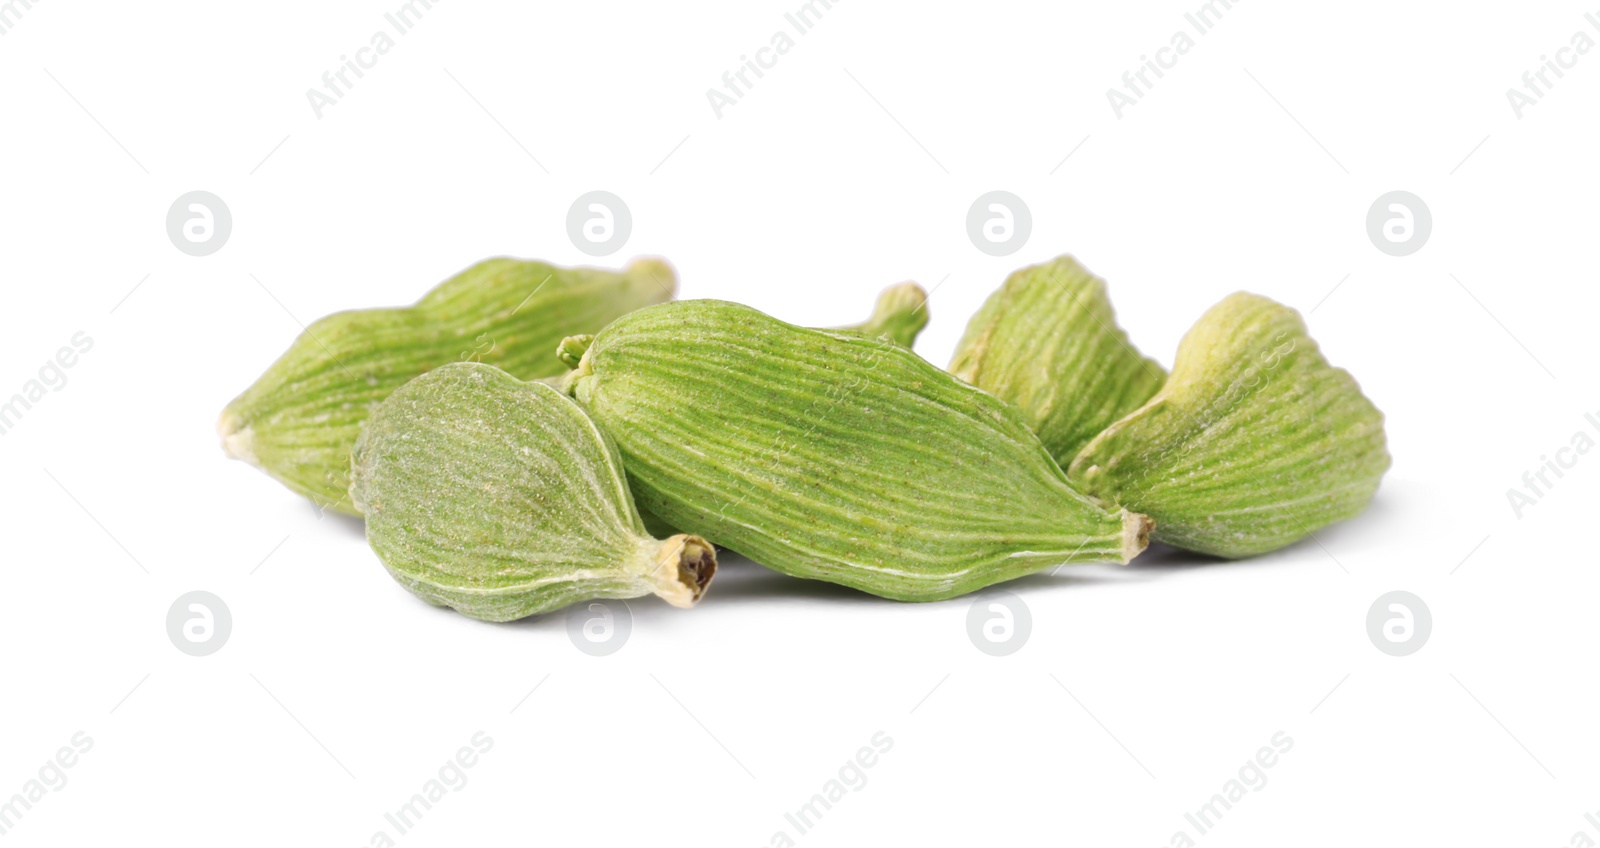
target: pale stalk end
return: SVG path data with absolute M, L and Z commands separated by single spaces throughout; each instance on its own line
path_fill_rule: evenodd
M 253 431 L 249 426 L 244 426 L 237 416 L 229 409 L 225 409 L 219 418 L 217 428 L 223 450 L 228 457 L 241 460 L 253 465 L 260 465 L 253 451 Z
M 1151 533 L 1155 526 L 1155 521 L 1146 515 L 1132 512 L 1124 509 L 1122 513 L 1123 523 L 1123 543 L 1121 564 L 1126 564 L 1148 548 Z
M 673 536 L 662 542 L 654 570 L 645 578 L 651 587 L 652 592 L 675 607 L 691 608 L 704 594 L 715 573 L 717 565 L 714 547 L 702 538 L 694 535 L 681 534 Z

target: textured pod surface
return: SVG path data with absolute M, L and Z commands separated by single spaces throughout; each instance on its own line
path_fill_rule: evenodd
M 1156 520 L 1155 539 L 1183 548 L 1228 557 L 1248 556 L 1287 545 L 1328 524 L 1354 516 L 1368 504 L 1390 462 L 1381 415 L 1346 371 L 1328 365 L 1296 311 L 1263 297 L 1240 292 L 1215 305 L 1184 335 L 1170 380 L 1150 401 L 1096 437 L 1070 464 L 1070 477 L 1080 488 L 1103 501 L 1146 512 Z
M 926 307 L 927 293 L 918 283 L 908 281 L 893 285 L 883 290 L 877 298 L 871 315 L 866 321 L 841 328 L 873 337 L 884 337 L 906 348 L 911 348 L 919 334 L 927 326 L 929 315 Z
M 571 400 L 546 384 L 520 381 L 498 368 L 470 362 L 442 366 L 406 384 L 376 408 L 364 428 L 353 453 L 352 497 L 365 514 L 368 542 L 396 580 L 423 599 L 487 621 L 507 621 L 595 598 L 632 598 L 654 593 L 679 607 L 698 601 L 715 571 L 714 549 L 705 540 L 683 535 L 660 541 L 645 535 L 614 448 Z
M 970 320 L 950 365 L 950 372 L 1017 407 L 1057 461 L 1064 466 L 1098 433 L 1151 398 L 1167 377 L 1159 364 L 1137 352 L 1116 322 L 1105 284 L 1068 255 L 1049 262 L 1015 271 Z
M 217 427 L 228 455 L 253 463 L 290 488 L 335 511 L 356 514 L 347 496 L 350 451 L 370 410 L 411 378 L 447 363 L 469 360 L 494 364 L 523 379 L 554 376 L 566 370 L 552 353 L 566 335 L 595 331 L 632 309 L 671 299 L 676 284 L 672 268 L 657 260 L 637 260 L 620 272 L 584 268 L 564 269 L 538 262 L 499 258 L 483 261 L 436 287 L 411 307 L 349 311 L 327 316 L 311 324 L 263 375 L 223 411 Z
M 1105 509 L 1076 491 L 1015 410 L 883 338 L 795 327 L 739 304 L 706 300 L 652 306 L 619 319 L 592 339 L 567 388 L 616 443 L 640 503 L 663 519 L 787 574 L 839 583 L 887 598 L 935 601 L 1067 562 L 1128 560 L 1145 546 L 1149 520 L 1117 508 Z
M 903 282 L 886 288 L 879 294 L 871 314 L 865 321 L 837 329 L 875 338 L 884 338 L 909 349 L 928 322 L 928 312 L 926 308 L 927 292 L 915 282 Z M 563 340 L 557 355 L 572 368 L 576 368 L 583 352 L 592 341 L 593 335 L 582 335 Z M 655 536 L 672 535 L 677 530 L 641 503 L 640 512 L 646 528 Z

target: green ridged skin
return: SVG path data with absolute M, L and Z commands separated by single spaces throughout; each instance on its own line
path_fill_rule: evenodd
M 486 621 L 508 621 L 593 599 L 658 595 L 676 606 L 688 607 L 700 598 L 716 569 L 714 549 L 702 539 L 686 535 L 658 541 L 645 534 L 614 448 L 571 399 L 541 382 L 522 382 L 494 366 L 454 362 L 408 382 L 375 408 L 364 426 L 352 458 L 352 499 L 365 516 L 368 542 L 396 580 L 422 599 Z
M 1325 525 L 1352 517 L 1365 509 L 1390 463 L 1381 415 L 1346 371 L 1328 365 L 1296 311 L 1261 296 L 1240 292 L 1215 305 L 1184 335 L 1170 379 L 1147 403 L 1097 436 L 1069 465 L 1069 476 L 1082 490 L 1108 504 L 1118 504 L 1150 515 L 1156 522 L 1154 539 L 1182 548 L 1225 557 L 1242 557 L 1273 550 L 1305 537 Z
M 340 312 L 315 321 L 253 385 L 225 407 L 217 427 L 227 454 L 252 463 L 293 490 L 332 510 L 356 515 L 348 498 L 350 451 L 370 410 L 411 378 L 445 364 L 465 360 L 494 364 L 522 379 L 549 377 L 566 372 L 552 352 L 564 336 L 595 331 L 631 310 L 671 299 L 677 282 L 671 267 L 658 260 L 637 260 L 620 272 L 585 268 L 565 269 L 540 262 L 499 258 L 483 261 L 436 287 L 411 307 Z
M 880 294 L 868 319 L 860 323 L 844 326 L 840 330 L 875 338 L 884 338 L 909 349 L 928 322 L 928 313 L 926 307 L 927 293 L 915 282 L 903 282 L 884 289 Z M 579 335 L 564 340 L 558 348 L 558 357 L 571 368 L 576 368 L 584 351 L 593 339 L 593 335 Z M 640 506 L 640 512 L 647 529 L 655 536 L 671 535 L 677 531 L 668 523 L 654 514 L 646 506 Z M 544 381 L 552 385 L 562 385 L 563 377 Z
M 1104 284 L 1069 255 L 1049 262 L 1015 271 L 970 320 L 949 366 L 950 372 L 1018 408 L 1059 464 L 1064 466 L 1097 434 L 1151 398 L 1167 378 L 1160 365 L 1136 351 L 1117 322 Z
M 1075 490 L 1015 410 L 884 338 L 796 327 L 739 304 L 701 299 L 652 307 L 625 316 L 596 335 L 567 381 L 568 392 L 616 442 L 639 503 L 668 522 L 789 575 L 839 583 L 887 598 L 913 601 L 940 600 L 1068 562 L 1126 561 L 1144 548 L 1149 520 L 1118 508 L 1103 508 Z

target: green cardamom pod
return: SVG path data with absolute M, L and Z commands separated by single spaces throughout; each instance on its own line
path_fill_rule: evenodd
M 353 450 L 351 497 L 365 517 L 368 542 L 396 580 L 420 598 L 482 620 L 507 621 L 598 598 L 636 598 L 652 593 L 681 608 L 700 599 L 717 568 L 713 547 L 699 537 L 682 535 L 659 541 L 645 534 L 614 447 L 576 404 L 556 390 L 538 382 L 522 382 L 499 368 L 475 362 L 441 366 L 405 384 L 372 411 Z
M 884 338 L 797 327 L 735 303 L 705 300 L 659 305 L 626 315 L 589 340 L 565 386 L 617 445 L 639 503 L 666 521 L 789 575 L 835 582 L 895 600 L 935 600 L 961 595 L 991 584 L 1069 562 L 1126 561 L 1145 548 L 1149 519 L 1118 508 L 1103 508 L 1074 489 L 1017 411 Z
M 1057 462 L 1064 466 L 1098 433 L 1148 400 L 1163 384 L 1166 374 L 1158 363 L 1138 353 L 1117 323 L 1104 284 L 1069 255 L 1044 264 L 1024 268 L 1011 274 L 971 319 L 949 366 L 951 373 L 1018 408 Z
M 844 331 L 859 333 L 866 336 L 884 338 L 909 349 L 928 321 L 926 305 L 927 293 L 915 282 L 903 282 L 884 289 L 877 298 L 873 311 L 866 321 L 840 328 Z M 557 355 L 570 368 L 576 368 L 584 350 L 592 340 L 592 335 L 568 337 L 560 344 Z M 640 505 L 640 512 L 646 528 L 654 536 L 672 535 L 677 529 L 657 516 L 644 505 Z M 562 378 L 552 378 L 543 382 L 558 386 L 562 384 Z
M 1170 379 L 1148 402 L 1101 433 L 1070 462 L 1069 477 L 1080 488 L 1105 503 L 1121 505 L 1150 515 L 1156 521 L 1155 540 L 1183 548 L 1226 557 L 1241 557 L 1273 550 L 1305 537 L 1324 526 L 1357 515 L 1371 499 L 1390 463 L 1381 415 L 1346 371 L 1328 365 L 1297 312 L 1267 298 L 1240 292 L 1211 308 L 1183 337 Z
M 497 258 L 478 263 L 430 291 L 412 307 L 343 311 L 313 322 L 254 384 L 225 407 L 217 426 L 226 454 L 257 466 L 293 490 L 339 512 L 356 514 L 348 498 L 350 451 L 370 410 L 411 378 L 452 361 L 474 361 L 494 364 L 523 379 L 554 376 L 566 371 L 551 353 L 566 335 L 595 331 L 633 309 L 672 299 L 676 281 L 672 268 L 659 260 L 639 259 L 620 272 L 585 268 L 561 268 L 540 262 Z

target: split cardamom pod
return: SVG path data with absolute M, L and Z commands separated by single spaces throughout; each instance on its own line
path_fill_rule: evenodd
M 987 300 L 969 322 L 948 369 L 955 375 L 1018 408 L 1057 462 L 1064 466 L 1098 433 L 1148 400 L 1163 384 L 1166 372 L 1153 360 L 1143 356 L 1131 345 L 1124 330 L 1117 325 L 1104 282 L 1092 275 L 1071 256 L 1062 256 L 1050 262 L 1017 270 Z
M 564 269 L 539 262 L 499 258 L 483 261 L 438 286 L 410 307 L 340 312 L 313 322 L 253 385 L 225 407 L 217 427 L 227 454 L 254 464 L 290 488 L 330 509 L 355 514 L 348 498 L 350 451 L 370 410 L 411 378 L 452 361 L 476 361 L 494 364 L 523 379 L 553 376 L 565 371 L 551 353 L 565 335 L 595 331 L 632 309 L 672 299 L 676 281 L 672 268 L 659 260 L 639 259 L 620 272 L 585 268 Z
M 1126 561 L 1145 549 L 1150 525 L 1146 516 L 1099 505 L 1075 490 L 1015 409 L 928 363 L 902 346 L 855 332 L 802 329 L 735 303 L 701 300 L 653 306 L 622 317 L 586 342 L 576 370 L 566 377 L 566 389 L 616 443 L 639 503 L 667 522 L 792 576 L 830 581 L 888 598 L 922 601 L 954 597 L 998 582 L 1069 562 Z
M 1372 498 L 1389 463 L 1382 416 L 1347 372 L 1328 364 L 1296 311 L 1266 298 L 1241 291 L 1210 309 L 1183 337 L 1170 378 L 1150 400 L 1094 438 L 1069 465 L 1069 479 L 1098 500 L 1146 513 L 1156 520 L 1155 539 L 1182 548 L 1227 557 L 1241 557 L 1273 550 L 1305 537 L 1324 526 L 1357 515 Z
M 699 537 L 682 535 L 659 541 L 645 534 L 614 447 L 574 402 L 546 384 L 520 381 L 499 368 L 473 362 L 441 366 L 403 385 L 372 411 L 353 450 L 351 497 L 365 517 L 368 542 L 396 580 L 422 599 L 486 621 L 508 621 L 591 599 L 640 597 L 652 593 L 681 608 L 700 599 L 716 570 L 714 547 Z

